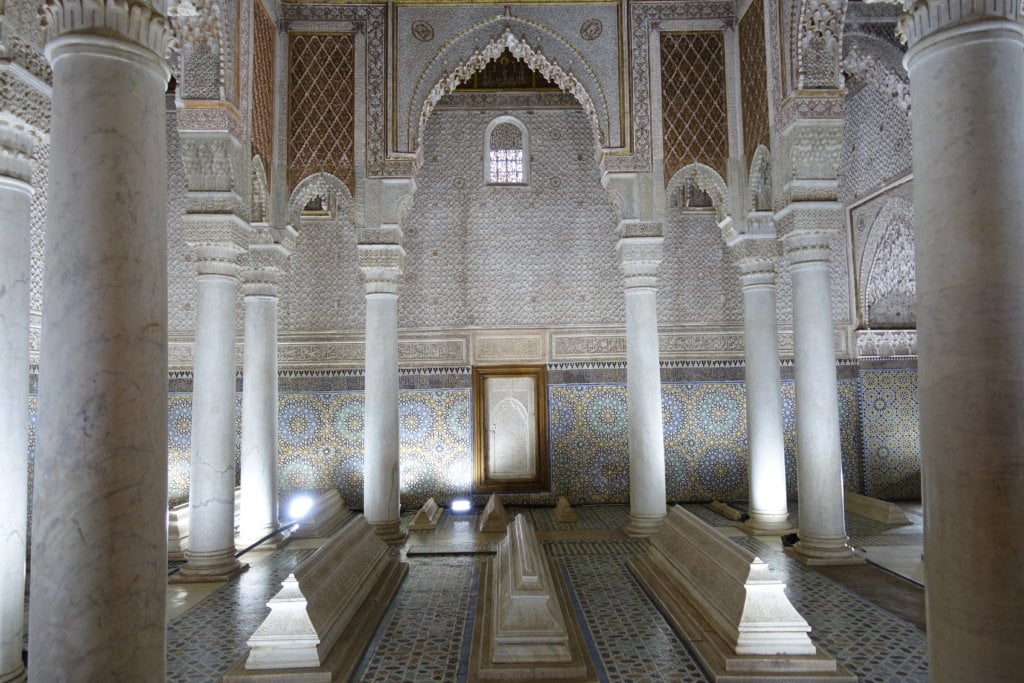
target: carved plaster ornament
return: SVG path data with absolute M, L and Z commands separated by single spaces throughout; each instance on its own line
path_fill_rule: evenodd
M 850 76 L 860 78 L 884 95 L 891 97 L 902 111 L 909 114 L 911 107 L 911 96 L 909 83 L 901 75 L 882 64 L 871 55 L 862 55 L 852 47 L 841 63 L 844 72 Z

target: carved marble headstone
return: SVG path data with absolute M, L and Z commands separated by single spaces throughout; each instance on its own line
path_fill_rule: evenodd
M 631 559 L 628 564 L 648 594 L 690 646 L 714 680 L 727 674 L 763 680 L 788 681 L 799 675 L 800 680 L 857 680 L 830 655 L 814 645 L 809 636 L 811 627 L 790 603 L 784 591 L 785 585 L 773 576 L 765 562 L 717 532 L 681 507 L 673 506 L 646 553 Z
M 443 512 L 431 496 L 415 515 L 409 526 L 409 531 L 430 531 L 435 529 Z
M 479 532 L 504 532 L 508 524 L 507 514 L 497 494 L 492 494 L 489 499 L 479 519 L 478 528 Z

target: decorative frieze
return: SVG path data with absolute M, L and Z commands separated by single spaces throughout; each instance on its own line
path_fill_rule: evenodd
M 852 77 L 861 79 L 882 94 L 888 97 L 897 104 L 903 112 L 909 115 L 911 107 L 911 99 L 910 86 L 907 78 L 888 68 L 873 56 L 869 54 L 863 56 L 857 51 L 856 47 L 852 47 L 847 53 L 841 64 L 845 73 Z
M 861 357 L 877 357 L 908 356 L 917 355 L 917 330 L 860 330 L 855 333 L 856 341 L 856 356 Z

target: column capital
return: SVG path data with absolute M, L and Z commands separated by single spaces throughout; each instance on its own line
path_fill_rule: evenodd
M 279 286 L 283 272 L 279 267 L 270 265 L 256 266 L 249 265 L 241 270 L 242 293 L 244 297 L 277 298 L 279 294 Z
M 739 236 L 728 245 L 733 261 L 739 269 L 741 284 L 744 288 L 758 286 L 774 286 L 776 279 L 777 267 L 782 253 L 781 246 L 774 234 L 766 235 L 747 235 Z
M 186 214 L 183 220 L 186 242 L 196 250 L 196 258 L 199 275 L 219 275 L 237 278 L 239 273 L 238 259 L 245 252 L 249 242 L 249 226 L 239 218 L 231 214 Z
M 112 34 L 150 50 L 162 59 L 168 57 L 176 42 L 173 29 L 167 17 L 167 0 L 45 0 L 40 10 L 47 43 L 63 36 L 88 34 L 109 38 Z
M 383 293 L 397 294 L 399 278 L 404 269 L 406 252 L 403 247 L 397 244 L 357 244 L 359 265 L 365 280 L 365 290 L 367 294 Z
M 904 0 L 903 4 L 905 10 L 898 22 L 897 31 L 903 41 L 908 44 L 911 50 L 906 56 L 905 61 L 913 60 L 913 48 L 923 40 L 945 30 L 962 27 L 966 29 L 980 23 L 997 21 L 1019 23 L 1021 12 L 1021 0 L 989 0 L 983 3 L 972 0 Z
M 619 259 L 619 269 L 623 276 L 625 289 L 641 287 L 655 288 L 657 284 L 657 272 L 663 257 L 663 237 L 624 237 L 618 240 L 616 248 Z

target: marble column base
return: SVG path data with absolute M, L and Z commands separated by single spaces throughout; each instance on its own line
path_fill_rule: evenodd
M 810 566 L 826 566 L 857 565 L 866 563 L 866 559 L 860 555 L 844 540 L 841 544 L 817 542 L 802 539 L 792 546 L 783 549 L 786 554 Z
M 749 518 L 740 525 L 740 529 L 752 536 L 779 536 L 797 532 L 799 530 L 791 524 L 787 514 L 764 514 L 750 513 Z
M 233 549 L 226 551 L 220 551 L 213 553 L 194 553 L 186 550 L 187 561 L 177 573 L 168 578 L 169 583 L 188 583 L 228 581 L 247 569 L 249 565 L 238 561 L 234 556 Z
M 629 521 L 624 528 L 625 534 L 631 538 L 647 538 L 657 532 L 665 518 L 665 515 L 653 516 L 645 516 L 637 515 L 631 512 Z
M 386 521 L 384 522 L 370 522 L 377 537 L 384 542 L 390 545 L 402 545 L 406 542 L 408 535 L 401 531 L 399 521 Z
M 26 679 L 26 671 L 23 665 L 21 665 L 13 671 L 6 674 L 0 675 L 0 683 L 25 683 Z

